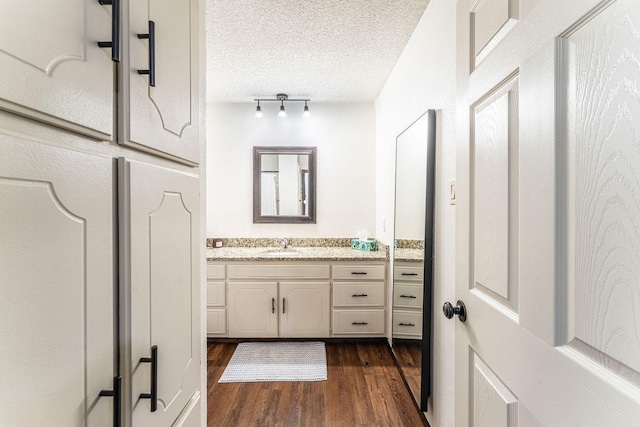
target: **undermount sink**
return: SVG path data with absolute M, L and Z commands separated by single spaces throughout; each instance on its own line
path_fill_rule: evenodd
M 266 255 L 275 256 L 295 256 L 300 255 L 300 252 L 292 248 L 279 248 L 275 249 L 271 249 L 267 251 L 266 250 Z

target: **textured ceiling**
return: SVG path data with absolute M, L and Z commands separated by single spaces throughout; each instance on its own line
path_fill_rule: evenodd
M 214 102 L 249 102 L 258 97 L 273 97 L 278 93 L 286 93 L 293 97 L 308 97 L 313 101 L 336 102 L 371 101 L 375 100 L 425 10 L 428 0 L 207 0 L 207 70 L 208 100 Z

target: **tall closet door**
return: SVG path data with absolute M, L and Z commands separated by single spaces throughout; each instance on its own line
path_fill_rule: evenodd
M 58 0 L 36 1 L 7 0 L 1 3 L 0 18 L 0 108 L 100 139 L 110 140 L 113 127 L 113 64 L 111 60 L 111 50 L 98 48 L 97 41 L 111 41 L 111 6 L 100 6 L 97 0 Z
M 125 384 L 125 414 L 132 413 L 132 419 L 127 419 L 125 424 L 137 427 L 173 425 L 176 420 L 188 417 L 186 409 L 196 407 L 199 400 L 200 378 L 200 289 L 199 272 L 200 258 L 199 219 L 199 176 L 147 164 L 120 159 L 120 201 L 122 298 L 121 307 L 124 343 L 123 365 Z
M 130 2 L 126 11 L 129 15 L 129 43 L 130 55 L 123 64 L 124 93 L 122 114 L 124 135 L 121 142 L 126 145 L 177 158 L 188 163 L 197 163 L 199 156 L 199 135 L 198 124 L 199 114 L 198 9 L 197 0 L 145 0 Z M 150 73 L 139 75 L 139 70 Z
M 113 397 L 99 397 L 101 390 L 112 390 L 116 366 L 114 303 L 115 287 L 114 277 L 112 159 L 81 153 L 4 134 L 0 131 L 0 328 L 0 426 L 60 427 L 85 426 L 113 426 Z

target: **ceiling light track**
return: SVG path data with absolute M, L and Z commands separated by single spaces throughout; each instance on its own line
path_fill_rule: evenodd
M 303 111 L 302 118 L 309 118 L 311 115 L 308 105 L 311 99 L 295 98 L 289 98 L 287 94 L 277 94 L 275 98 L 257 98 L 253 100 L 257 102 L 257 106 L 255 116 L 256 118 L 260 118 L 264 117 L 261 106 L 260 107 L 260 102 L 280 102 L 281 104 L 277 117 L 280 118 L 286 118 L 287 116 L 284 104 L 286 102 L 303 102 L 305 103 Z

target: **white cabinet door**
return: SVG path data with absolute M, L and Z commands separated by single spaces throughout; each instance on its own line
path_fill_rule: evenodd
M 120 143 L 178 158 L 191 163 L 198 163 L 199 153 L 199 115 L 198 6 L 197 0 L 174 0 L 170 1 L 150 0 L 146 1 L 130 1 L 124 12 L 128 19 L 124 23 L 128 37 L 124 44 L 129 47 L 129 56 L 123 59 L 121 66 L 123 81 L 120 116 L 124 132 Z M 150 21 L 154 24 L 154 41 L 149 38 L 139 39 L 138 34 L 150 34 Z M 139 74 L 137 70 L 150 70 L 154 70 L 155 86 L 151 86 L 151 74 Z M 154 53 L 154 64 L 150 64 L 150 50 Z
M 456 296 L 451 301 L 463 300 L 467 309 L 466 322 L 452 319 L 456 326 L 456 426 L 640 426 L 640 187 L 638 130 L 640 126 L 639 9 L 637 0 L 600 1 L 596 0 L 466 0 L 458 2 L 458 82 L 457 231 Z
M 265 338 L 278 336 L 278 295 L 277 282 L 262 282 L 258 283 L 244 282 L 231 282 L 228 286 L 228 321 L 229 337 L 240 337 Z
M 126 395 L 124 401 L 124 414 L 132 414 L 132 419 L 125 418 L 125 426 L 171 426 L 194 394 L 200 392 L 200 281 L 201 243 L 199 233 L 199 176 L 147 164 L 120 159 L 120 240 L 122 283 L 121 298 L 123 361 Z M 157 346 L 157 411 L 151 412 L 151 399 L 139 397 L 151 393 L 152 363 L 141 362 L 141 358 L 152 358 L 151 346 Z
M 330 282 L 281 282 L 279 286 L 280 296 L 280 336 L 288 338 L 299 337 L 329 337 L 330 325 Z
M 113 165 L 111 159 L 81 153 L 6 135 L 0 133 L 0 304 L 0 426 L 50 426 L 54 427 L 87 426 L 112 426 L 113 397 L 99 397 L 100 390 L 111 390 L 116 372 L 114 327 L 115 295 L 113 234 Z
M 100 6 L 97 0 L 51 0 L 40 2 L 14 0 L 2 2 L 0 17 L 0 108 L 100 139 L 111 139 L 113 124 L 113 64 L 111 60 L 111 50 L 98 48 L 97 41 L 111 41 L 111 6 Z

